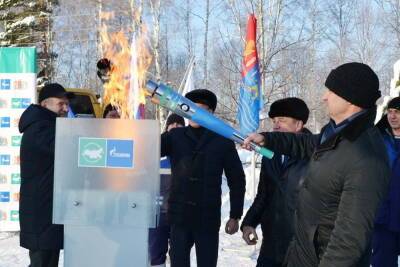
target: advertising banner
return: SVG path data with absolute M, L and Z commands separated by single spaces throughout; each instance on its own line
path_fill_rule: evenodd
M 35 102 L 36 96 L 36 49 L 29 47 L 20 48 L 16 47 L 9 47 L 5 48 L 0 48 L 0 231 L 19 231 L 19 214 L 18 209 L 19 205 L 20 171 L 20 160 L 19 153 L 20 149 L 21 135 L 18 130 L 19 119 L 22 113 L 31 103 Z

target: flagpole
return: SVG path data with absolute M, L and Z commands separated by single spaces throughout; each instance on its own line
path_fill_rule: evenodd
M 257 192 L 256 177 L 256 156 L 255 151 L 252 151 L 251 162 L 251 168 L 252 186 L 252 193 L 253 203 L 254 203 L 256 196 Z M 257 253 L 256 252 L 256 243 L 253 248 L 253 254 Z
M 181 93 L 184 89 L 188 76 L 190 72 L 194 65 L 195 59 L 195 58 L 193 55 L 190 59 L 188 66 L 185 72 L 184 76 L 178 89 L 178 93 L 181 94 Z
M 260 73 L 257 49 L 257 36 L 256 38 L 257 21 L 253 13 L 248 16 L 246 40 L 243 54 L 242 69 L 242 83 L 239 90 L 238 117 L 241 132 L 245 135 L 256 132 L 259 127 L 260 121 L 260 116 L 259 114 L 262 107 L 261 88 Z M 252 181 L 252 190 L 253 203 L 255 199 L 257 191 L 256 176 L 256 156 L 254 150 L 251 155 L 250 178 L 248 179 Z M 256 255 L 256 245 L 254 245 L 252 254 Z

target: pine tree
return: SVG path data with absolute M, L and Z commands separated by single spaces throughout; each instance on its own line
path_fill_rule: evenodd
M 58 2 L 58 0 L 0 0 L 0 46 L 19 46 L 17 47 L 33 46 L 37 46 L 38 74 L 38 82 L 40 83 L 52 75 L 52 63 L 56 55 L 51 52 L 51 48 L 52 34 L 51 30 L 52 22 L 51 15 L 54 7 Z

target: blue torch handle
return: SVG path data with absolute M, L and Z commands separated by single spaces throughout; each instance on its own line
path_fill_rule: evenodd
M 169 110 L 181 116 L 193 121 L 206 128 L 212 131 L 238 143 L 243 144 L 245 137 L 238 131 L 223 121 L 204 109 L 199 107 L 193 102 L 179 94 L 171 88 L 163 84 L 159 84 L 149 80 L 146 84 L 147 89 L 151 94 L 152 101 Z M 262 155 L 270 159 L 274 156 L 274 152 L 259 146 L 254 143 L 251 143 L 253 150 Z

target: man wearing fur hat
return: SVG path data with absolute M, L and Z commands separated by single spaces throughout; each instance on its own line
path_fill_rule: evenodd
M 295 237 L 288 250 L 287 256 L 288 266 L 305 267 L 338 267 L 355 266 L 360 267 L 369 266 L 371 251 L 371 235 L 376 211 L 386 192 L 390 173 L 387 154 L 381 134 L 374 124 L 376 113 L 376 101 L 380 96 L 378 76 L 368 65 L 353 62 L 341 65 L 330 72 L 325 83 L 328 89 L 322 98 L 327 108 L 331 120 L 318 135 L 301 135 L 290 133 L 273 133 L 251 134 L 245 141 L 244 147 L 249 148 L 249 142 L 252 141 L 293 158 L 305 159 L 310 158 L 298 196 L 298 205 L 295 214 Z
M 193 121 L 189 121 L 189 126 L 174 129 L 162 135 L 161 144 L 161 156 L 168 156 L 171 162 L 172 182 L 168 205 L 168 219 L 171 226 L 170 240 L 171 250 L 171 267 L 190 267 L 190 250 L 195 244 L 197 263 L 197 267 L 212 267 L 217 265 L 219 234 L 219 230 L 221 222 L 221 192 L 222 174 L 225 173 L 230 192 L 230 217 L 224 230 L 229 234 L 237 233 L 239 227 L 238 222 L 242 214 L 245 189 L 245 177 L 241 162 L 233 142 L 202 127 Z M 186 97 L 200 107 L 214 113 L 217 103 L 217 97 L 211 91 L 204 89 L 198 89 L 187 93 Z
M 391 174 L 389 190 L 378 211 L 375 220 L 375 226 L 372 241 L 372 249 L 373 249 L 371 265 L 374 267 L 390 267 L 398 266 L 398 256 L 400 253 L 400 97 L 395 97 L 388 103 L 387 110 L 387 114 L 385 114 L 377 125 L 383 136 L 385 145 L 388 155 L 391 168 Z
M 283 155 L 275 155 L 271 161 L 263 157 L 262 162 L 257 194 L 253 203 L 243 220 L 241 228 L 243 234 L 243 238 L 249 246 L 256 244 L 258 237 L 255 229 L 261 223 L 263 238 L 259 256 L 257 262 L 257 267 L 278 267 L 282 266 L 287 249 L 294 232 L 293 219 L 299 185 L 301 181 L 300 179 L 306 168 L 307 160 L 299 160 Z M 270 107 L 269 116 L 271 118 L 274 132 L 280 132 L 303 133 L 311 134 L 304 126 L 308 120 L 309 110 L 304 101 L 298 98 L 291 97 L 275 101 Z M 255 237 L 251 239 L 251 234 Z

